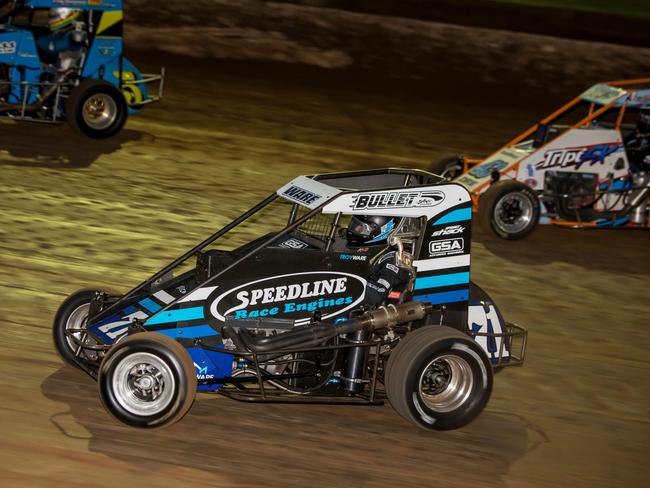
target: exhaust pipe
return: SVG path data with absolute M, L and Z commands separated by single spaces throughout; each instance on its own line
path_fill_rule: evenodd
M 250 351 L 258 353 L 266 353 L 293 347 L 311 347 L 316 346 L 329 339 L 342 334 L 350 334 L 362 330 L 371 331 L 382 328 L 391 328 L 403 323 L 421 319 L 433 310 L 431 305 L 420 302 L 409 302 L 395 305 L 391 304 L 369 312 L 348 321 L 336 324 L 323 322 L 319 322 L 302 327 L 298 330 L 294 330 L 274 336 L 261 338 L 252 338 L 247 329 L 242 328 L 239 332 L 241 343 Z

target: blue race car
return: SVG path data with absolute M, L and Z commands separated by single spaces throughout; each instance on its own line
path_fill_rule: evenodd
M 527 334 L 524 328 L 506 322 L 490 296 L 470 280 L 471 200 L 467 189 L 426 172 L 406 169 L 385 169 L 297 177 L 132 290 L 122 294 L 94 287 L 71 294 L 58 309 L 52 329 L 55 347 L 65 361 L 80 368 L 97 380 L 100 397 L 107 410 L 118 420 L 134 427 L 161 427 L 178 421 L 190 408 L 197 392 L 217 393 L 240 401 L 377 405 L 387 398 L 401 416 L 424 429 L 445 430 L 463 426 L 480 414 L 490 397 L 494 370 L 523 364 Z
M 0 116 L 14 119 L 54 123 L 67 120 L 74 129 L 86 136 L 98 139 L 108 138 L 120 131 L 129 115 L 139 112 L 143 106 L 161 99 L 163 87 L 164 73 L 153 75 L 142 74 L 123 54 L 123 0 L 0 0 Z

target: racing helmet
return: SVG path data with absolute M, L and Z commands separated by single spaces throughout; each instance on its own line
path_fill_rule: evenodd
M 349 246 L 362 246 L 370 244 L 374 245 L 385 243 L 393 230 L 397 228 L 399 221 L 397 217 L 392 217 L 369 215 L 352 216 L 346 232 L 346 238 Z
M 72 25 L 80 16 L 82 11 L 77 9 L 63 8 L 52 8 L 49 12 L 48 24 L 51 31 L 58 31 Z

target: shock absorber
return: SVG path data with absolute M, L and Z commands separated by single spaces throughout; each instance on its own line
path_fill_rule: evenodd
M 367 347 L 354 347 L 349 349 L 345 369 L 343 381 L 343 388 L 346 393 L 351 394 L 360 393 L 363 389 L 363 379 L 368 349 Z M 364 328 L 353 333 L 349 337 L 353 343 L 361 343 L 367 341 L 370 333 Z
M 632 193 L 629 205 L 631 209 L 629 216 L 631 222 L 635 224 L 644 225 L 646 224 L 646 216 L 648 208 L 647 202 L 650 197 L 650 172 L 641 172 L 634 175 L 633 180 L 633 185 L 636 189 Z

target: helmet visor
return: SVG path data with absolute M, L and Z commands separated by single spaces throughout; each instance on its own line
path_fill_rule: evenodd
M 371 225 L 358 219 L 357 217 L 353 216 L 351 220 L 348 228 L 350 232 L 358 236 L 368 238 L 372 233 L 375 228 Z

